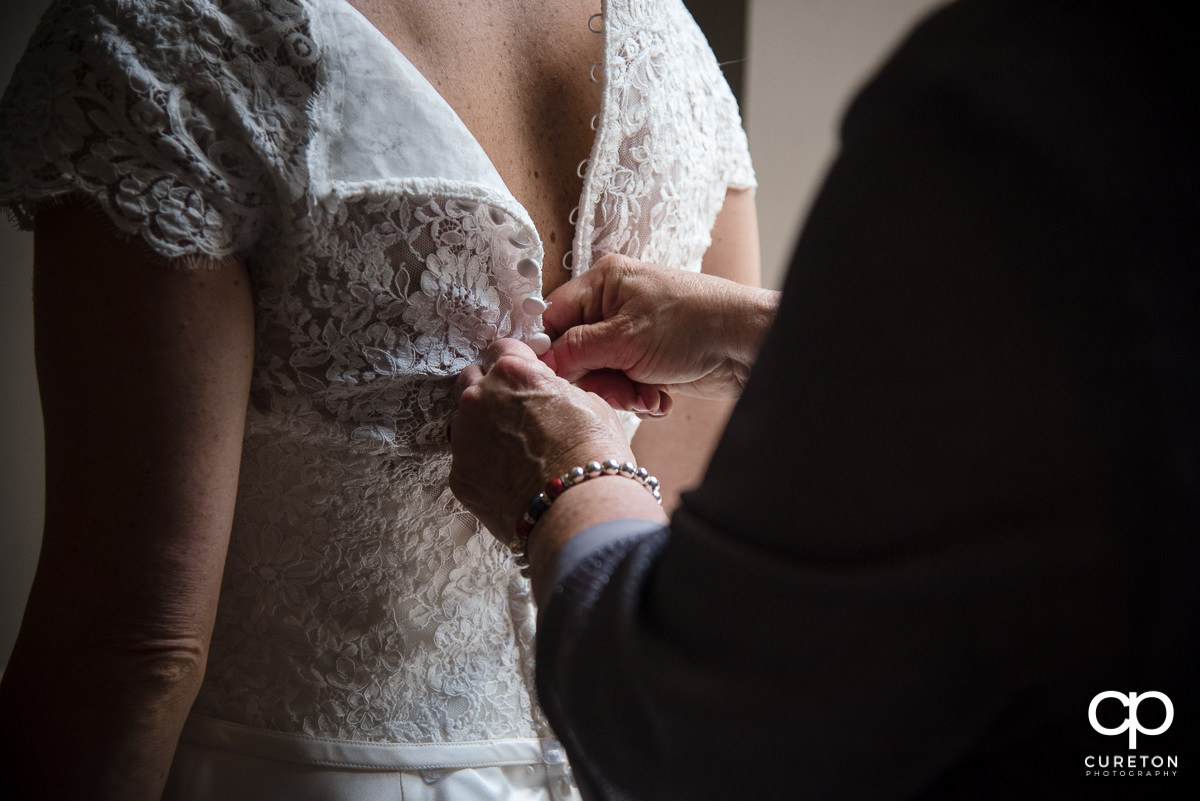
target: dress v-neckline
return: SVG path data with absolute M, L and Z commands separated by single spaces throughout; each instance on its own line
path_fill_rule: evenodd
M 534 224 L 527 208 L 513 192 L 500 173 L 490 155 L 475 134 L 427 76 L 412 62 L 399 46 L 395 43 L 349 0 L 333 0 L 347 8 L 361 24 L 369 28 L 373 35 L 385 42 L 391 53 L 408 67 L 417 78 L 424 89 L 449 112 L 460 130 L 495 174 L 509 201 L 518 206 L 529 220 L 536 236 L 541 240 L 541 233 Z M 577 241 L 578 215 L 582 214 L 583 199 L 588 195 L 587 189 L 605 121 L 608 116 L 609 94 L 605 87 L 601 94 L 600 107 L 594 118 L 593 137 L 587 157 L 581 165 L 588 164 L 588 169 L 581 176 L 583 184 L 573 218 L 572 247 L 565 252 L 571 257 L 572 266 L 562 265 L 570 276 L 575 274 L 574 267 L 580 262 L 576 251 L 581 244 Z M 598 33 L 602 36 L 601 51 L 601 67 L 607 62 L 609 49 L 611 43 L 608 35 L 608 0 L 601 0 L 600 17 L 602 28 Z M 606 76 L 607 70 L 601 69 L 602 76 Z M 590 18 L 586 24 L 591 28 Z M 607 79 L 601 76 L 601 82 Z

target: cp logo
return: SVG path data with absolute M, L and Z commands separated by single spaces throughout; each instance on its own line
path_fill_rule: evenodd
M 1174 711 L 1172 702 L 1165 694 L 1155 691 L 1140 694 L 1133 692 L 1125 694 L 1114 691 L 1106 691 L 1095 696 L 1089 705 L 1088 715 L 1091 726 L 1099 733 L 1112 736 L 1129 730 L 1129 746 L 1131 750 L 1136 748 L 1136 737 L 1138 732 L 1148 735 L 1158 735 L 1167 730 L 1173 722 Z M 1113 728 L 1102 727 L 1097 718 L 1097 709 L 1100 703 L 1107 698 L 1112 698 L 1121 702 L 1129 711 L 1127 719 L 1120 726 Z M 1154 698 L 1160 701 L 1165 710 L 1165 718 L 1161 725 L 1154 729 L 1147 729 L 1141 726 L 1138 720 L 1138 706 L 1145 698 Z

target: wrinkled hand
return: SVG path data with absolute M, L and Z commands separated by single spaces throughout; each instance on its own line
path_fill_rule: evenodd
M 501 542 L 509 542 L 517 521 L 531 498 L 543 489 L 546 481 L 588 461 L 607 458 L 632 459 L 629 444 L 614 413 L 601 399 L 560 379 L 525 345 L 515 340 L 499 340 L 485 351 L 482 365 L 467 367 L 456 381 L 455 390 L 459 406 L 450 431 L 453 462 L 449 480 L 450 488 L 467 509 L 474 513 Z
M 582 276 L 561 286 L 546 299 L 551 303 L 543 318 L 554 345 L 542 358 L 558 375 L 603 397 L 610 405 L 652 416 L 668 412 L 671 392 L 703 398 L 734 398 L 742 391 L 761 340 L 774 317 L 779 293 L 741 285 L 721 278 L 651 265 L 620 256 L 605 256 Z

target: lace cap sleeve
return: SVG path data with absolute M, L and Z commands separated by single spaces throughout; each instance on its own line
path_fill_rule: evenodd
M 719 127 L 716 137 L 718 147 L 723 161 L 727 186 L 732 189 L 756 189 L 757 183 L 747 138 L 737 101 L 722 71 L 710 51 L 710 67 L 713 71 L 714 97 L 713 101 L 718 110 L 716 117 Z
M 722 134 L 722 145 L 727 156 L 725 180 L 729 189 L 752 190 L 757 189 L 757 182 L 748 143 L 748 139 L 742 123 L 736 100 L 722 77 L 722 84 L 727 94 L 727 111 L 722 120 L 724 127 Z
M 166 258 L 193 254 L 217 257 L 248 251 L 271 222 L 269 209 L 280 207 L 281 196 L 303 190 L 303 148 L 315 50 L 297 5 L 290 1 L 213 3 L 200 0 L 58 0 L 41 21 L 0 104 L 0 203 L 13 211 L 22 227 L 30 227 L 37 204 L 70 193 L 80 193 L 96 201 L 122 230 L 139 235 Z
M 756 189 L 757 183 L 747 139 L 737 101 L 703 33 L 681 1 L 678 6 L 685 31 L 679 34 L 681 39 L 688 42 L 692 51 L 692 67 L 697 73 L 697 83 L 705 88 L 701 95 L 709 106 L 704 133 L 715 152 L 715 161 L 720 167 L 726 186 L 731 189 Z

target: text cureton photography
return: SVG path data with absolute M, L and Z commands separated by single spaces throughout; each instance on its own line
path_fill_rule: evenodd
M 1088 719 L 1094 731 L 1107 736 L 1115 736 L 1127 733 L 1129 750 L 1134 751 L 1138 745 L 1138 735 L 1157 736 L 1167 731 L 1174 721 L 1174 705 L 1166 694 L 1156 691 L 1123 693 L 1115 691 L 1104 691 L 1093 697 L 1088 710 Z M 1089 754 L 1084 758 L 1085 776 L 1094 777 L 1170 777 L 1179 775 L 1179 755 L 1152 755 L 1128 753 L 1124 754 Z M 1147 725 L 1139 715 L 1139 706 L 1145 700 L 1151 700 L 1151 706 L 1161 709 L 1162 719 L 1158 719 L 1156 710 L 1151 725 Z

